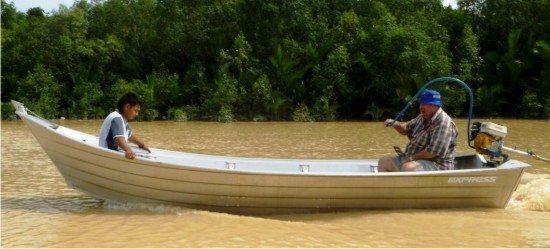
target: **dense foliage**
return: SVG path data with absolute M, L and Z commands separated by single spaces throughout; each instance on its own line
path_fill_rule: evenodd
M 113 109 L 118 98 L 126 91 L 135 91 L 146 102 L 140 118 L 148 120 L 166 118 L 178 120 L 203 119 L 225 121 L 238 120 L 293 120 L 378 119 L 393 116 L 425 82 L 441 76 L 457 77 L 472 86 L 476 100 L 475 109 L 477 116 L 493 116 L 539 118 L 550 118 L 550 0 L 458 0 L 458 10 L 443 6 L 439 0 L 404 1 L 400 0 L 187 0 L 107 0 L 77 1 L 69 8 L 62 6 L 49 14 L 39 8 L 31 8 L 25 13 L 17 12 L 13 5 L 2 0 L 2 103 L 14 99 L 25 102 L 32 110 L 46 117 L 101 118 Z M 434 87 L 442 92 L 447 111 L 453 115 L 465 115 L 466 94 L 459 86 L 439 84 Z M 8 114 L 3 110 L 2 118 L 14 118 Z

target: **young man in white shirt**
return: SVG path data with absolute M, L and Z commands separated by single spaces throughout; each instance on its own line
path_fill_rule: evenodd
M 122 96 L 117 103 L 117 110 L 108 115 L 104 121 L 101 128 L 99 138 L 99 145 L 102 147 L 114 150 L 122 149 L 125 153 L 125 158 L 132 159 L 136 158 L 136 154 L 127 143 L 130 142 L 137 144 L 141 149 L 146 150 L 150 153 L 150 149 L 131 131 L 127 121 L 135 119 L 138 115 L 142 107 L 142 103 L 139 97 L 135 93 L 129 92 Z

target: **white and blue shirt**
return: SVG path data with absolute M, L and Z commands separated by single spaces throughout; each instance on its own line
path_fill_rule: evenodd
M 100 130 L 99 139 L 99 146 L 105 148 L 114 150 L 118 150 L 118 146 L 115 141 L 115 138 L 118 137 L 123 136 L 126 142 L 128 142 L 128 138 L 131 137 L 132 133 L 129 127 L 128 122 L 118 111 L 114 111 L 107 116 L 102 125 Z

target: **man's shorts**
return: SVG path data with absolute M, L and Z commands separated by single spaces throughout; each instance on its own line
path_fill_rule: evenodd
M 429 160 L 413 160 L 415 161 L 411 161 L 411 162 L 416 164 L 417 171 L 435 171 L 440 170 L 440 168 L 436 162 Z M 406 157 L 402 157 L 396 156 L 397 157 L 392 157 L 393 161 L 397 168 L 401 171 L 401 164 L 408 159 Z

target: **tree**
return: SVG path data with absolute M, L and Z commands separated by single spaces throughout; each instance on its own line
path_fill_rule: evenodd
M 46 118 L 53 118 L 58 115 L 59 104 L 59 100 L 61 96 L 61 88 L 51 71 L 39 64 L 20 82 L 17 92 L 19 99 L 27 104 L 30 109 Z
M 479 54 L 478 40 L 476 35 L 473 32 L 471 26 L 465 25 L 463 29 L 462 35 L 459 40 L 456 50 L 456 60 L 454 64 L 454 72 L 456 72 L 458 78 L 464 81 L 469 82 L 471 81 L 478 82 L 482 79 L 479 70 L 483 62 L 482 58 Z
M 396 84 L 396 93 L 402 98 L 414 95 L 427 79 L 432 79 L 441 75 L 447 75 L 450 71 L 450 61 L 447 55 L 447 50 L 443 41 L 433 41 L 423 30 L 418 27 L 410 26 L 399 26 L 391 28 L 385 33 L 382 41 L 380 47 L 382 54 L 383 67 L 387 69 L 386 73 L 386 77 Z
M 252 86 L 251 93 L 250 91 L 252 102 L 252 112 L 256 118 L 263 119 L 264 115 L 267 115 L 267 110 L 269 110 L 270 103 L 272 103 L 275 101 L 273 95 L 271 85 L 267 76 L 263 75 L 255 81 Z
M 1 0 L 1 21 L 2 29 L 8 29 L 8 30 L 12 28 L 15 23 L 16 25 L 17 19 L 17 11 L 12 1 L 9 5 L 5 0 Z
M 293 103 L 302 101 L 306 92 L 306 88 L 302 78 L 308 69 L 301 64 L 297 58 L 297 45 L 294 40 L 288 40 L 287 38 L 283 44 L 278 44 L 274 54 L 269 59 L 272 72 L 271 77 L 274 90 L 281 93 Z
M 336 117 L 336 110 L 338 107 L 338 100 L 345 99 L 350 91 L 348 84 L 348 72 L 350 65 L 349 54 L 346 48 L 341 45 L 329 54 L 326 60 L 321 67 L 314 69 L 314 74 L 313 78 L 316 83 L 318 92 L 315 101 L 315 109 L 323 120 L 334 120 Z
M 542 59 L 535 53 L 538 41 L 550 41 L 550 18 L 546 14 L 550 9 L 550 2 L 543 0 L 530 1 L 510 0 L 503 1 L 493 0 L 488 1 L 472 0 L 458 1 L 460 8 L 469 13 L 472 18 L 472 26 L 479 38 L 480 53 L 484 60 L 483 82 L 481 84 L 485 86 L 495 84 L 501 85 L 506 92 L 502 98 L 510 100 L 501 106 L 501 115 L 516 116 L 522 112 L 515 103 L 521 102 L 521 97 L 528 91 L 539 88 L 545 82 L 542 78 L 541 69 L 544 64 L 538 62 Z M 543 102 L 545 96 L 538 96 L 538 101 Z
M 63 6 L 49 13 L 34 7 L 25 13 L 17 12 L 14 6 L 2 0 L 2 31 L 1 96 L 3 103 L 13 99 L 36 101 L 37 108 L 48 115 L 81 118 L 103 116 L 110 111 L 118 97 L 127 91 L 137 92 L 146 102 L 143 113 L 150 118 L 178 113 L 179 117 L 226 120 L 241 119 L 262 119 L 287 120 L 296 115 L 320 120 L 369 118 L 377 119 L 398 109 L 429 80 L 443 76 L 454 76 L 466 81 L 474 91 L 478 100 L 475 108 L 483 115 L 521 116 L 526 110 L 541 116 L 546 112 L 550 89 L 549 49 L 550 39 L 550 0 L 459 0 L 459 9 L 444 8 L 439 0 L 407 1 L 383 0 L 348 0 L 336 1 L 302 0 L 287 1 L 271 0 L 108 0 L 76 1 L 70 8 Z M 449 111 L 456 115 L 463 115 L 464 92 L 451 87 L 442 86 L 437 88 L 444 93 Z M 37 92 L 33 87 L 47 92 Z
M 72 93 L 73 99 L 69 101 L 69 106 L 67 111 L 71 118 L 80 118 L 84 119 L 93 118 L 104 118 L 101 114 L 105 112 L 102 102 L 103 102 L 103 96 L 104 94 L 99 84 L 92 82 L 79 82 L 74 88 Z
M 203 105 L 204 111 L 209 118 L 214 120 L 225 121 L 225 122 L 233 120 L 234 115 L 233 112 L 233 105 L 237 100 L 239 96 L 238 88 L 238 81 L 228 73 L 228 66 L 225 66 L 220 69 L 219 74 L 217 78 L 214 83 L 215 83 L 214 87 L 205 101 Z
M 179 76 L 176 74 L 170 74 L 166 71 L 154 71 L 153 73 L 146 76 L 146 80 L 148 87 L 153 93 L 152 100 L 153 98 L 153 104 L 148 108 L 154 108 L 159 111 L 159 115 L 167 116 L 170 108 L 178 104 L 178 99 L 182 97 L 182 93 L 180 92 L 179 81 Z

